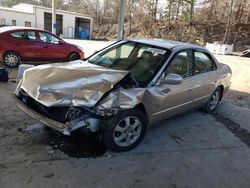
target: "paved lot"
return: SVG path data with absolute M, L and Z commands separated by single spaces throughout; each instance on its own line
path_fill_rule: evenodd
M 9 95 L 16 87 L 16 83 L 0 83 L 0 188 L 41 187 L 58 187 L 62 188 L 67 187 L 153 187 L 182 188 L 211 187 L 231 187 L 250 188 L 250 110 L 225 103 L 220 107 L 218 116 L 206 114 L 201 111 L 195 111 L 166 120 L 150 127 L 144 140 L 140 146 L 130 152 L 122 153 L 111 153 L 97 140 L 84 138 L 73 140 L 59 135 L 45 129 L 33 119 L 21 112 L 11 101 Z M 249 78 L 240 75 L 250 75 L 245 73 L 250 64 L 247 59 L 242 59 L 246 62 L 242 72 L 242 64 L 230 62 L 231 57 L 218 57 L 230 64 L 234 74 L 232 92 L 226 98 L 226 102 L 232 102 L 240 106 L 248 107 L 249 87 Z M 104 42 L 84 41 L 75 41 L 70 41 L 82 46 L 85 50 L 87 56 L 97 49 L 105 46 L 111 42 Z
M 200 111 L 196 111 L 181 115 L 151 126 L 145 139 L 139 147 L 129 152 L 123 153 L 116 153 L 106 152 L 102 145 L 97 146 L 95 143 L 88 143 L 88 148 L 94 147 L 94 150 L 86 150 L 85 156 L 92 156 L 103 155 L 98 157 L 82 157 L 78 158 L 69 156 L 55 147 L 51 148 L 51 144 L 45 140 L 51 140 L 54 135 L 45 130 L 41 127 L 34 125 L 35 121 L 16 108 L 11 101 L 8 94 L 14 90 L 16 84 L 11 83 L 7 84 L 0 84 L 0 95 L 1 101 L 0 112 L 0 182 L 1 188 L 18 187 L 118 187 L 191 187 L 234 187 L 249 188 L 250 182 L 250 148 L 239 134 L 235 134 L 234 130 L 229 128 L 237 125 L 222 118 L 216 118 Z M 59 144 L 63 143 L 61 139 Z

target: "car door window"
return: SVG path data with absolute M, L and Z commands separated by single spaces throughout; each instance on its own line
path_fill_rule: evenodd
M 54 36 L 49 34 L 50 33 L 40 32 L 39 31 L 39 36 L 41 41 L 45 43 L 58 44 L 59 44 L 59 39 L 58 38 Z
M 193 73 L 192 53 L 192 51 L 190 50 L 186 50 L 181 52 L 180 52 L 176 55 L 175 55 L 173 59 L 170 63 L 170 64 L 167 68 L 165 72 L 164 78 L 167 75 L 171 73 L 173 74 L 177 74 L 183 77 L 184 78 L 191 76 Z
M 12 37 L 26 40 L 36 40 L 36 36 L 34 31 L 18 31 L 20 32 L 15 32 L 11 33 L 11 35 Z
M 195 69 L 195 74 L 199 74 L 211 71 L 215 69 L 214 63 L 212 59 L 206 54 L 202 52 L 196 52 L 198 51 L 194 52 Z

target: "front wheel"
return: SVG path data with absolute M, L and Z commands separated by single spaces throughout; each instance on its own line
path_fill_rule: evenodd
M 210 97 L 205 106 L 205 111 L 209 113 L 212 113 L 217 107 L 222 97 L 222 91 L 220 87 L 218 87 L 213 93 Z
M 104 133 L 103 140 L 107 148 L 113 151 L 118 152 L 122 152 L 127 151 L 134 148 L 141 142 L 145 135 L 146 131 L 147 124 L 145 115 L 139 110 L 133 109 L 134 110 L 129 110 L 122 112 L 121 112 L 107 120 L 105 127 Z

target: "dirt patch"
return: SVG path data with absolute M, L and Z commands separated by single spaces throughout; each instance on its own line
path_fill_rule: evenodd
M 34 141 L 39 144 L 43 144 L 47 146 L 48 153 L 53 153 L 59 151 L 60 151 L 66 154 L 71 157 L 80 158 L 87 158 L 91 157 L 94 158 L 98 157 L 103 156 L 107 149 L 103 143 L 99 139 L 98 135 L 91 134 L 87 134 L 82 131 L 78 131 L 73 134 L 75 135 L 69 136 L 65 136 L 50 129 L 45 127 L 41 124 L 40 123 L 36 123 L 26 128 L 23 132 L 29 134 Z
M 228 129 L 237 137 L 244 143 L 249 147 L 250 147 L 250 132 L 249 132 L 245 129 L 241 128 L 240 125 L 227 118 L 223 117 L 218 114 L 214 114 L 215 119 L 222 124 Z

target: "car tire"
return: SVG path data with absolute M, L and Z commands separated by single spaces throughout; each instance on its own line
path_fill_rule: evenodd
M 72 53 L 68 56 L 68 61 L 72 61 L 80 59 L 80 55 L 77 53 L 74 52 Z
M 15 52 L 6 52 L 3 56 L 3 62 L 6 67 L 13 68 L 18 67 L 21 62 L 21 59 L 19 55 Z
M 211 113 L 216 110 L 217 107 L 222 97 L 222 89 L 220 87 L 216 88 L 216 89 L 210 97 L 206 104 L 205 105 L 204 109 L 207 113 Z
M 246 50 L 242 52 L 241 55 L 243 57 L 250 57 L 250 50 Z
M 123 111 L 112 117 L 107 119 L 106 122 L 104 130 L 103 141 L 107 148 L 112 151 L 117 152 L 122 152 L 130 150 L 134 148 L 141 142 L 145 135 L 147 126 L 147 122 L 145 116 L 140 110 L 134 109 L 131 110 Z

